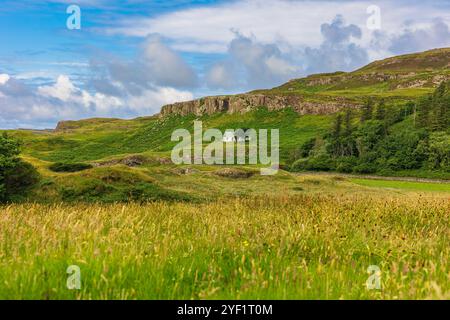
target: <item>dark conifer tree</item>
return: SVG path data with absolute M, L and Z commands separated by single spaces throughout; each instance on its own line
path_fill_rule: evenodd
M 375 114 L 375 119 L 377 120 L 384 121 L 386 118 L 386 107 L 384 99 L 383 99 L 378 103 Z
M 368 120 L 371 120 L 373 115 L 373 102 L 372 98 L 369 97 L 366 101 L 362 109 L 361 120 L 361 122 L 364 122 Z

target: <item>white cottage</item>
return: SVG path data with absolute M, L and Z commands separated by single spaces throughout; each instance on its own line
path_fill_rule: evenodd
M 223 136 L 223 142 L 247 142 L 251 140 L 251 139 L 247 132 L 248 129 L 241 129 L 243 130 L 230 131 L 226 131 L 224 135 Z
M 233 131 L 226 131 L 223 136 L 223 142 L 234 142 L 235 140 L 235 132 Z

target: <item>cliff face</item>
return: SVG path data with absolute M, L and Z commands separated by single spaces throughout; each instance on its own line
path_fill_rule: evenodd
M 325 114 L 334 113 L 349 107 L 352 108 L 358 107 L 358 105 L 341 99 L 336 99 L 335 101 L 323 102 L 306 101 L 302 96 L 294 95 L 287 96 L 283 95 L 244 94 L 243 95 L 207 97 L 191 101 L 176 103 L 164 106 L 161 110 L 160 115 L 164 117 L 172 114 L 184 116 L 190 114 L 200 115 L 207 114 L 213 114 L 218 112 L 237 113 L 245 113 L 255 108 L 262 106 L 267 107 L 269 111 L 280 110 L 291 106 L 298 114 Z

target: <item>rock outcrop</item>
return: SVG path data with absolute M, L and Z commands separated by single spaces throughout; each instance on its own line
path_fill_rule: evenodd
M 77 121 L 59 121 L 55 129 L 56 132 L 62 132 L 72 130 L 79 128 L 79 123 L 78 125 Z
M 337 112 L 348 107 L 353 108 L 358 107 L 358 105 L 347 100 L 338 98 L 332 101 L 324 102 L 307 101 L 301 95 L 279 95 L 247 94 L 232 96 L 223 96 L 207 97 L 191 101 L 181 102 L 163 106 L 160 113 L 161 116 L 176 115 L 180 115 L 184 116 L 190 114 L 201 115 L 208 114 L 208 115 L 220 112 L 235 113 L 245 113 L 255 108 L 263 106 L 267 107 L 269 111 L 280 110 L 291 106 L 298 114 L 328 114 Z

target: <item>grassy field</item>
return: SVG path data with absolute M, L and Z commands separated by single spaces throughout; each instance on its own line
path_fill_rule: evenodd
M 0 299 L 216 299 L 220 298 L 245 299 L 450 299 L 449 267 L 449 221 L 450 203 L 445 196 L 409 194 L 405 196 L 378 193 L 371 195 L 361 193 L 350 195 L 327 195 L 309 194 L 220 199 L 201 204 L 157 202 L 145 204 L 79 205 L 58 204 L 48 205 L 24 204 L 3 207 L 0 217 Z M 66 286 L 68 265 L 79 265 L 81 272 L 81 290 L 68 290 Z M 373 264 L 381 269 L 381 290 L 367 290 L 368 268 Z
M 382 188 L 387 189 L 399 189 L 410 190 L 427 191 L 450 192 L 450 183 L 425 183 L 421 182 L 399 181 L 378 180 L 360 179 L 351 179 L 351 181 L 357 184 L 365 186 Z

